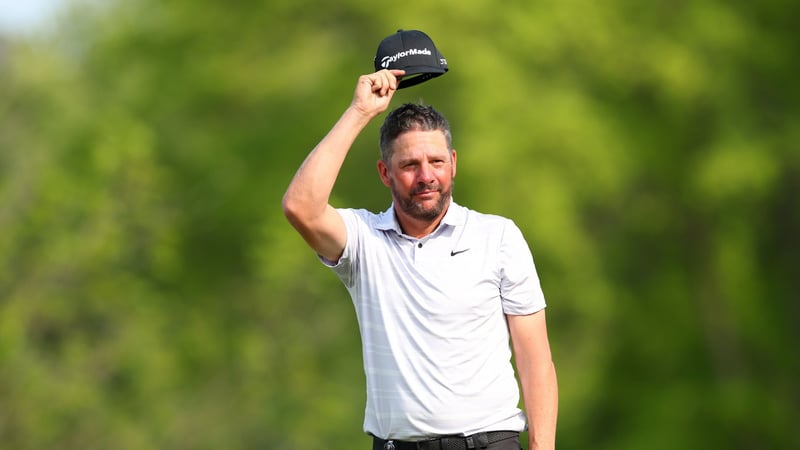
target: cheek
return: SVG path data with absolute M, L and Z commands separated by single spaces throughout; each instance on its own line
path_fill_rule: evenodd
M 396 171 L 392 174 L 392 178 L 396 184 L 406 185 L 410 185 L 414 183 L 416 176 L 415 172 L 411 171 L 404 171 L 400 170 Z
M 437 177 L 438 181 L 442 184 L 450 183 L 454 177 L 454 173 L 451 166 L 438 172 Z

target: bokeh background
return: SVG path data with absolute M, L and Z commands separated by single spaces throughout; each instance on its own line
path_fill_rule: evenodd
M 0 38 L 0 449 L 366 449 L 370 441 L 361 431 L 365 398 L 359 337 L 349 296 L 332 273 L 322 266 L 281 215 L 280 199 L 296 168 L 349 104 L 357 76 L 371 71 L 377 42 L 399 28 L 425 30 L 451 65 L 449 74 L 396 94 L 394 103 L 425 101 L 449 117 L 460 158 L 455 197 L 461 205 L 514 218 L 530 242 L 548 301 L 550 338 L 560 382 L 559 449 L 690 449 L 763 450 L 800 448 L 800 97 L 799 2 L 787 0 L 731 1 L 446 0 L 394 2 L 128 0 L 71 2 L 39 33 L 7 33 Z M 334 191 L 334 204 L 383 210 L 391 199 L 376 174 L 378 120 L 356 142 Z

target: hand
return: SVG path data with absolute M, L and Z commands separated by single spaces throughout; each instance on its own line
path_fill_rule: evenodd
M 399 83 L 399 79 L 406 73 L 402 70 L 392 70 L 384 69 L 377 72 L 359 77 L 351 106 L 369 118 L 373 118 L 387 109 Z

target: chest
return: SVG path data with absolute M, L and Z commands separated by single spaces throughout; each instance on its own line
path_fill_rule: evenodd
M 444 235 L 425 240 L 417 240 L 395 235 L 382 237 L 383 241 L 371 247 L 364 256 L 377 264 L 371 280 L 364 280 L 377 298 L 390 303 L 389 307 L 399 312 L 408 308 L 430 317 L 441 315 L 453 316 L 462 314 L 477 317 L 496 314 L 500 307 L 500 289 L 502 272 L 498 255 L 498 244 L 488 236 L 481 239 L 465 239 Z

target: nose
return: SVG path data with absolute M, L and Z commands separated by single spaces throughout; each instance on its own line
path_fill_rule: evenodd
M 417 173 L 417 180 L 418 182 L 427 184 L 434 180 L 434 171 L 432 166 L 429 163 L 425 162 L 419 165 L 419 169 Z

